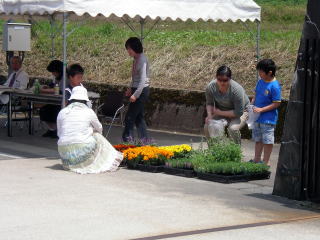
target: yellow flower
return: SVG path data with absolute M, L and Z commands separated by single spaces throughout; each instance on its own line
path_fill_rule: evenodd
M 173 153 L 186 152 L 190 152 L 192 150 L 191 146 L 186 144 L 181 144 L 183 145 L 179 145 L 167 146 L 159 147 L 159 149 L 161 149 L 169 151 Z

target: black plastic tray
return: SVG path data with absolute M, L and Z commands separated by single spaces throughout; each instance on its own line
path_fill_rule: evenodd
M 173 168 L 171 167 L 166 166 L 163 168 L 163 172 L 167 174 L 178 176 L 186 177 L 191 178 L 196 177 L 196 172 L 192 169 Z
M 222 175 L 209 173 L 205 173 L 197 172 L 197 176 L 199 179 L 217 182 L 222 183 L 227 183 L 245 182 L 254 180 L 258 180 L 269 179 L 270 177 L 270 172 L 264 174 L 260 174 L 242 175 Z
M 131 165 L 131 164 L 129 165 L 128 163 L 127 168 L 130 169 L 139 170 L 141 171 L 154 173 L 158 173 L 163 172 L 163 170 L 164 166 L 156 166 L 141 164 Z

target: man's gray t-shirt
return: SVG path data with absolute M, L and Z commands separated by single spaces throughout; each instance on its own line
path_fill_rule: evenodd
M 206 104 L 209 105 L 214 106 L 219 109 L 223 111 L 228 111 L 233 110 L 235 115 L 238 117 L 242 116 L 243 113 L 247 108 L 250 103 L 249 99 L 245 92 L 245 91 L 242 86 L 233 80 L 230 80 L 230 86 L 227 92 L 222 94 L 219 90 L 216 80 L 212 80 L 208 85 L 206 89 Z

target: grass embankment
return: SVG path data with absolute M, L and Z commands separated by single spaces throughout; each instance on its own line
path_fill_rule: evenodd
M 193 21 L 183 22 L 162 21 L 156 27 L 146 38 L 144 43 L 147 54 L 152 64 L 152 85 L 159 87 L 191 89 L 203 90 L 208 82 L 213 78 L 216 68 L 223 63 L 230 66 L 234 73 L 234 79 L 244 85 L 250 95 L 255 85 L 255 34 L 256 24 L 247 22 L 247 26 L 251 29 L 252 33 L 240 22 L 235 23 L 191 22 Z M 84 65 L 86 69 L 86 77 L 88 81 L 96 81 L 120 84 L 127 84 L 130 80 L 130 72 L 131 60 L 124 49 L 124 41 L 130 36 L 134 35 L 123 23 L 118 20 L 93 19 L 89 17 L 87 22 L 75 30 L 68 39 L 68 58 L 70 63 L 78 62 Z M 305 10 L 306 0 L 260 0 L 256 2 L 262 6 L 261 54 L 263 58 L 273 58 L 279 66 L 278 78 L 283 85 L 283 97 L 288 97 L 301 31 Z M 31 76 L 49 76 L 45 68 L 51 57 L 50 26 L 48 21 L 38 20 L 37 24 L 33 25 L 32 33 L 33 37 L 32 45 L 32 53 L 26 54 L 25 67 Z M 61 58 L 62 41 L 59 33 L 56 39 L 56 58 Z M 4 61 L 5 57 L 2 51 L 0 58 L 0 68 L 2 72 L 5 68 Z M 67 27 L 72 28 L 76 25 L 72 20 Z M 145 29 L 151 28 L 152 22 L 148 21 Z M 138 23 L 134 24 L 138 29 Z

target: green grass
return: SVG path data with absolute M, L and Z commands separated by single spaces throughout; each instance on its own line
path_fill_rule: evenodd
M 213 31 L 203 30 L 196 30 L 192 31 L 192 30 L 188 31 L 182 30 L 184 31 L 157 31 L 150 35 L 147 39 L 161 46 L 165 46 L 172 45 L 170 46 L 185 45 L 189 45 L 212 46 L 227 45 L 232 46 L 243 43 L 243 42 L 248 41 L 252 38 L 251 34 L 248 32 L 227 32 L 219 31 L 211 30 Z
M 151 43 L 158 45 L 159 47 L 168 46 L 174 47 L 180 45 L 182 45 L 194 47 L 195 45 L 200 46 L 233 46 L 241 44 L 255 44 L 255 34 L 252 32 L 248 32 L 240 23 L 234 23 L 240 26 L 240 30 L 234 32 L 227 29 L 223 30 L 204 30 L 200 29 L 194 30 L 167 30 L 159 29 L 150 33 L 145 40 L 146 44 Z M 88 25 L 84 25 L 77 28 L 71 35 L 68 40 L 70 45 L 75 44 L 79 46 L 88 46 L 101 44 L 102 45 L 107 42 L 119 43 L 133 34 L 131 31 L 116 24 L 109 23 L 105 24 L 101 23 L 97 23 L 93 25 L 89 22 Z M 281 41 L 299 38 L 300 36 L 300 30 L 290 30 L 280 29 L 278 30 L 266 30 L 261 32 L 261 41 L 269 44 L 270 41 Z M 50 27 L 47 22 L 39 22 L 37 25 L 33 26 L 33 38 L 37 47 L 48 48 Z M 72 30 L 76 24 L 70 24 L 68 28 Z M 61 36 L 57 38 L 61 40 Z
M 307 2 L 307 0 L 255 0 L 256 3 L 260 5 L 271 5 L 275 6 L 284 5 L 305 5 Z

